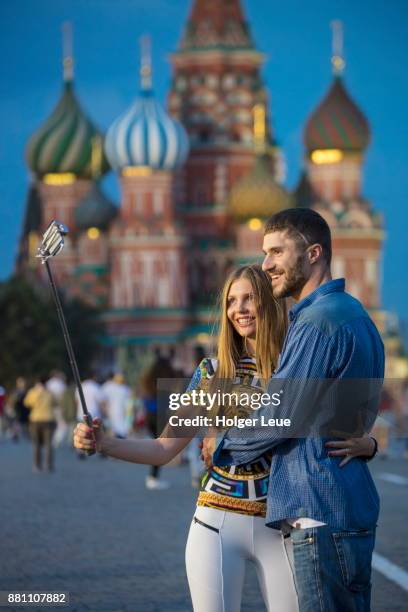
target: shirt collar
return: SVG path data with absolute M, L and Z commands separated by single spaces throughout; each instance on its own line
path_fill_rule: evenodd
M 339 279 L 331 280 L 321 285 L 302 300 L 293 306 L 289 311 L 289 320 L 293 321 L 299 313 L 300 311 L 309 306 L 314 302 L 321 297 L 330 293 L 341 292 L 345 292 L 345 281 L 344 277 Z

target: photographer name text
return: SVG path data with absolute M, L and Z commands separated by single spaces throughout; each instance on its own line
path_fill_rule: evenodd
M 291 419 L 287 418 L 267 418 L 263 416 L 257 417 L 238 417 L 237 415 L 230 417 L 223 415 L 212 417 L 200 415 L 191 418 L 181 417 L 177 415 L 172 415 L 169 419 L 169 425 L 173 427 L 219 427 L 223 428 L 228 427 L 236 427 L 240 429 L 247 427 L 253 427 L 257 426 L 268 427 L 291 427 Z

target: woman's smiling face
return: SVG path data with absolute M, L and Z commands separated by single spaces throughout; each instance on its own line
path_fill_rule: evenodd
M 239 335 L 244 338 L 255 339 L 256 335 L 256 320 L 257 312 L 254 293 L 250 281 L 246 278 L 242 277 L 232 283 L 227 298 L 227 316 L 232 325 Z

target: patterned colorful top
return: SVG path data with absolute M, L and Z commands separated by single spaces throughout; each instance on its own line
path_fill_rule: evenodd
M 214 466 L 202 476 L 200 491 L 197 502 L 198 506 L 211 507 L 247 515 L 265 517 L 266 513 L 266 502 L 272 453 L 267 452 L 255 461 L 242 465 L 235 465 L 219 467 Z M 257 372 L 255 359 L 244 355 L 237 365 L 236 374 L 233 384 L 242 385 L 249 387 L 259 387 L 259 376 Z M 209 381 L 214 375 L 217 365 L 217 361 L 213 359 L 204 359 L 198 367 L 189 386 L 188 391 L 207 386 Z

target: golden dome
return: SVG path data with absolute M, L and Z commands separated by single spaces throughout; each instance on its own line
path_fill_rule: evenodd
M 292 206 L 291 197 L 289 193 L 274 180 L 268 162 L 267 156 L 263 155 L 257 157 L 254 165 L 250 172 L 238 181 L 231 191 L 229 201 L 229 212 L 236 218 L 240 220 L 245 220 L 256 217 L 264 219 L 268 218 L 275 213 L 279 211 Z

